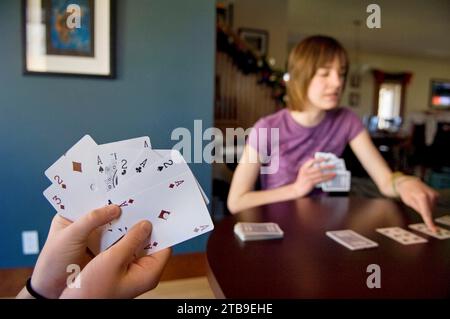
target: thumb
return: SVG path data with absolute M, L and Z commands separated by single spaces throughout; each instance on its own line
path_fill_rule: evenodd
M 122 264 L 127 264 L 131 261 L 135 259 L 135 255 L 138 250 L 145 244 L 149 237 L 151 233 L 152 229 L 152 225 L 149 221 L 145 220 L 133 226 L 129 232 L 120 240 L 115 245 L 110 248 L 110 253 L 113 259 L 117 261 Z
M 80 240 L 86 240 L 89 236 L 95 229 L 108 223 L 112 221 L 120 216 L 121 211 L 119 207 L 115 205 L 109 205 L 92 211 L 89 213 L 84 215 L 79 219 L 72 224 L 68 228 L 74 237 Z

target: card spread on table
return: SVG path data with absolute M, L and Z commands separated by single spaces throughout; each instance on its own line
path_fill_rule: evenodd
M 388 227 L 386 228 L 380 228 L 376 229 L 376 231 L 400 243 L 404 245 L 409 245 L 428 242 L 429 241 L 425 239 L 399 227 Z
M 435 219 L 435 221 L 441 224 L 445 225 L 450 226 L 450 215 L 446 215 Z
M 446 239 L 450 238 L 450 231 L 446 229 L 436 226 L 437 228 L 437 233 L 433 233 L 424 223 L 419 223 L 415 224 L 412 224 L 407 227 L 438 239 Z
M 377 243 L 357 233 L 352 230 L 338 230 L 336 231 L 330 231 L 326 232 L 326 235 L 347 248 L 351 250 L 355 250 L 366 249 L 376 247 L 379 245 Z
M 122 208 L 122 214 L 118 219 L 96 231 L 89 242 L 89 248 L 96 254 L 106 249 L 122 238 L 133 225 L 143 220 L 149 220 L 153 225 L 152 235 L 142 254 L 151 254 L 160 250 L 177 244 L 210 231 L 214 228 L 207 206 L 208 200 L 204 192 L 181 154 L 175 150 L 152 150 L 149 137 L 143 137 L 101 145 L 97 145 L 90 136 L 86 135 L 54 163 L 45 173 L 52 183 L 43 194 L 60 215 L 72 221 L 97 208 L 114 203 Z

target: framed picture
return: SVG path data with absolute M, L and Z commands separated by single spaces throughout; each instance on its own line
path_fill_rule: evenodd
M 234 4 L 230 3 L 226 5 L 222 3 L 217 3 L 216 6 L 216 19 L 218 24 L 224 26 L 226 26 L 231 29 L 233 28 L 234 10 Z
M 24 74 L 79 76 L 110 78 L 115 78 L 115 0 L 22 0 L 23 63 L 24 67 Z
M 268 46 L 269 36 L 267 31 L 258 29 L 243 28 L 239 28 L 238 32 L 240 37 L 257 53 L 262 56 L 267 56 L 268 50 Z
M 358 107 L 360 102 L 360 94 L 355 92 L 351 92 L 349 95 L 349 105 L 352 107 Z
M 450 79 L 444 80 L 446 79 L 432 79 L 430 82 L 430 89 L 429 104 L 432 109 L 450 110 Z

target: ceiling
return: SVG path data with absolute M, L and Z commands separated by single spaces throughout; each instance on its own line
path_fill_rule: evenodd
M 362 22 L 359 32 L 360 45 L 361 51 L 388 54 L 403 55 L 450 60 L 450 0 L 378 0 L 374 1 L 358 0 L 288 0 L 288 19 L 289 41 L 291 45 L 310 35 L 317 34 L 323 34 L 333 36 L 343 43 L 350 50 L 354 49 L 357 29 L 352 21 L 358 20 Z M 371 14 L 366 12 L 366 7 L 373 2 L 381 6 L 381 29 L 369 29 L 366 25 L 366 19 Z

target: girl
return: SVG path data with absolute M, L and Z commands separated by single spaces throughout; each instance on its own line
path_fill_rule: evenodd
M 310 195 L 318 184 L 333 179 L 336 175 L 330 172 L 331 166 L 321 166 L 322 160 L 313 159 L 315 152 L 332 152 L 339 158 L 348 143 L 362 165 L 376 184 L 382 194 L 389 197 L 400 197 L 403 202 L 417 211 L 431 230 L 436 231 L 432 216 L 432 208 L 439 194 L 413 176 L 406 176 L 399 172 L 393 173 L 372 142 L 360 119 L 351 111 L 338 105 L 345 83 L 349 64 L 346 51 L 335 39 L 324 36 L 314 36 L 306 39 L 297 45 L 290 54 L 288 67 L 290 79 L 287 83 L 288 107 L 257 121 L 250 135 L 232 181 L 228 199 L 228 208 L 233 214 L 251 207 L 282 201 L 291 200 Z M 269 162 L 277 156 L 278 168 L 273 174 L 260 174 L 261 190 L 255 191 L 255 185 L 260 171 L 263 167 L 263 157 L 269 151 Z M 272 128 L 279 128 L 279 144 L 276 150 L 262 150 L 261 145 L 273 145 L 270 132 Z M 259 140 L 268 142 L 257 145 Z

